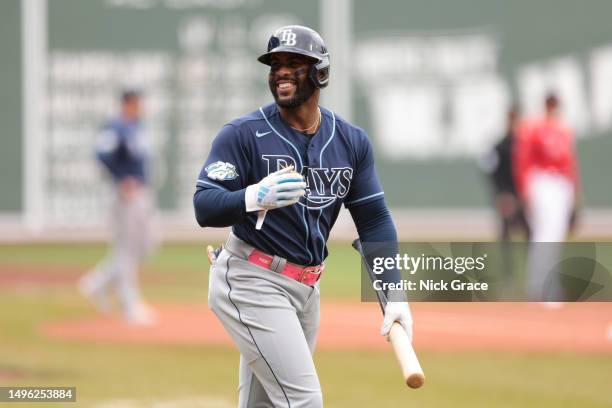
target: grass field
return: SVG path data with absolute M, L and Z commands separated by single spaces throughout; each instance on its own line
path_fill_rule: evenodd
M 129 345 L 115 345 L 53 340 L 44 337 L 37 328 L 42 322 L 93 315 L 94 311 L 77 293 L 72 284 L 18 285 L 0 284 L 0 385 L 77 386 L 78 403 L 63 406 L 109 407 L 194 407 L 227 408 L 236 404 L 238 354 L 232 347 Z M 403 387 L 398 377 L 398 368 L 391 353 L 377 350 L 321 350 L 315 355 L 327 407 L 612 407 L 612 355 L 599 355 L 472 352 L 460 353 L 421 353 L 422 363 L 429 375 L 424 389 L 413 391 Z M 167 245 L 146 266 L 144 284 L 145 296 L 155 303 L 201 303 L 206 301 L 207 263 L 199 245 Z M 101 245 L 29 245 L 0 247 L 0 275 L 27 269 L 65 276 L 76 276 L 92 266 L 105 252 Z M 359 301 L 359 260 L 348 244 L 334 244 L 322 288 L 322 298 Z

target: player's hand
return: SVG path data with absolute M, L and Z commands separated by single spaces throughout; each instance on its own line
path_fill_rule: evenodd
M 245 194 L 246 211 L 249 212 L 274 209 L 294 204 L 305 194 L 306 184 L 302 175 L 293 170 L 293 166 L 289 166 L 280 170 L 270 174 L 258 183 L 247 187 Z
M 388 338 L 393 323 L 397 321 L 403 328 L 406 332 L 411 343 L 413 336 L 412 326 L 413 322 L 411 313 L 408 302 L 388 302 L 384 311 L 384 319 L 380 330 L 380 334 Z

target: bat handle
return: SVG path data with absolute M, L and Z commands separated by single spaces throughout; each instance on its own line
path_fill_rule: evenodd
M 264 211 L 259 211 L 258 214 L 256 225 L 256 230 L 261 230 L 262 227 L 267 213 L 267 210 L 262 210 Z
M 403 327 L 399 323 L 395 322 L 392 326 L 389 335 L 390 340 L 393 346 L 396 356 L 401 368 L 403 377 L 405 379 L 407 386 L 414 389 L 419 388 L 425 383 L 425 376 L 409 338 Z

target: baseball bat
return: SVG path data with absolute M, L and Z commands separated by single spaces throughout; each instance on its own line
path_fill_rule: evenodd
M 257 212 L 257 219 L 255 229 L 260 231 L 262 227 L 266 217 L 267 213 L 268 210 L 262 210 Z M 285 167 L 281 167 L 281 169 L 284 169 L 288 167 L 293 171 L 294 171 L 294 167 L 293 165 Z M 285 181 L 283 182 L 287 182 L 289 181 Z
M 392 326 L 389 334 L 390 342 L 392 343 L 396 357 L 401 369 L 403 377 L 407 386 L 414 389 L 419 388 L 424 385 L 425 379 L 424 373 L 417 356 L 405 330 L 399 323 L 395 322 Z
M 256 230 L 261 230 L 262 227 L 267 213 L 267 210 L 263 210 L 258 212 L 257 220 L 256 225 Z
M 425 375 L 409 338 L 406 332 L 398 322 L 394 322 L 389 333 L 389 339 L 392 345 L 404 379 L 407 386 L 414 389 L 422 387 L 425 381 Z M 373 281 L 375 276 L 368 263 L 366 258 L 360 241 L 357 238 L 352 245 L 359 253 L 365 266 L 371 281 Z M 383 314 L 387 301 L 385 294 L 381 290 L 376 292 Z

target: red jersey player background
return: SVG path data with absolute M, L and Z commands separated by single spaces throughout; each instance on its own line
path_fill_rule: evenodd
M 553 242 L 564 241 L 568 232 L 571 215 L 577 200 L 579 182 L 577 158 L 572 131 L 559 115 L 560 102 L 556 94 L 549 94 L 545 101 L 545 114 L 543 118 L 526 121 L 519 129 L 515 152 L 514 168 L 518 192 L 527 207 L 532 229 L 532 242 Z
M 514 170 L 518 192 L 525 205 L 531 229 L 531 243 L 528 270 L 529 274 L 528 289 L 533 300 L 562 300 L 562 294 L 558 278 L 554 271 L 560 255 L 560 246 L 556 243 L 565 241 L 575 212 L 579 187 L 578 165 L 573 133 L 567 124 L 562 119 L 559 112 L 560 102 L 556 94 L 549 94 L 545 100 L 545 117 L 525 121 L 518 130 L 518 138 L 514 154 Z

